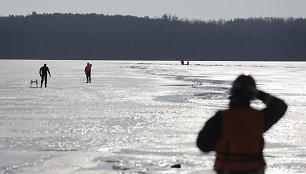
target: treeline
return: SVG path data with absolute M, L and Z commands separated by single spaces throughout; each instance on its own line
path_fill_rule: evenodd
M 161 18 L 157 18 L 126 16 L 117 15 L 112 16 L 93 14 L 34 14 L 26 16 L 16 16 L 0 17 L 0 58 L 43 59 L 119 59 L 124 60 L 128 59 L 139 60 L 178 60 L 182 59 L 195 60 L 306 60 L 306 19 L 259 18 L 239 19 L 224 21 L 196 21 L 180 20 L 176 17 L 165 15 Z

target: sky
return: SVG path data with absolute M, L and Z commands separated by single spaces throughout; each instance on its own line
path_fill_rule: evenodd
M 181 19 L 198 20 L 215 20 L 224 19 L 226 20 L 238 18 L 261 17 L 277 17 L 286 18 L 290 17 L 299 18 L 306 18 L 306 0 L 0 0 L 0 16 L 17 15 L 28 15 L 35 11 L 39 14 L 44 13 L 78 13 L 82 14 L 87 13 L 93 13 L 109 15 L 129 15 L 142 17 L 147 16 L 152 18 L 156 17 L 160 17 L 164 14 L 170 14 Z

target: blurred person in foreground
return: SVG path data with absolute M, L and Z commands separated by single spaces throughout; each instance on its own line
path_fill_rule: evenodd
M 218 111 L 218 112 L 206 122 L 203 128 L 199 133 L 197 140 L 197 146 L 201 151 L 206 152 L 215 151 L 216 153 L 214 168 L 217 174 L 264 174 L 266 165 L 263 155 L 264 141 L 263 134 L 273 126 L 285 113 L 287 109 L 285 102 L 278 98 L 262 91 L 256 89 L 256 85 L 254 79 L 248 75 L 240 75 L 233 83 L 231 91 L 230 101 L 228 109 Z M 250 102 L 255 99 L 260 99 L 266 106 L 264 109 L 260 110 L 255 109 L 250 106 Z
M 51 75 L 49 69 L 45 63 L 44 66 L 41 67 L 39 73 L 41 77 L 41 86 L 39 87 L 42 87 L 43 83 L 44 80 L 45 82 L 45 87 L 47 87 L 47 72 L 49 75 L 51 79 Z

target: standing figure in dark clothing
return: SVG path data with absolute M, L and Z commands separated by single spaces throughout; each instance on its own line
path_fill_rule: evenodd
M 47 72 L 51 78 L 51 75 L 49 69 L 46 65 L 45 63 L 44 66 L 41 67 L 39 73 L 41 77 L 41 88 L 43 84 L 43 81 L 45 81 L 45 87 L 47 87 Z
M 197 139 L 197 147 L 204 152 L 216 151 L 216 157 L 214 167 L 215 171 L 219 174 L 264 174 L 266 164 L 263 156 L 264 140 L 263 134 L 273 126 L 285 113 L 287 109 L 285 102 L 278 98 L 262 91 L 256 89 L 256 85 L 254 80 L 251 76 L 241 75 L 234 81 L 231 91 L 229 109 L 221 110 L 208 120 L 203 128 L 200 132 Z M 255 109 L 250 106 L 250 101 L 257 98 L 262 101 L 266 106 L 264 109 L 260 110 Z
M 85 83 L 91 83 L 91 70 L 92 64 L 88 63 L 87 64 L 86 68 L 85 66 L 85 71 L 87 82 Z

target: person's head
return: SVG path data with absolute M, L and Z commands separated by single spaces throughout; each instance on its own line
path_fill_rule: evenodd
M 89 61 L 87 64 L 88 65 L 90 65 Z
M 44 67 L 46 67 L 47 66 L 45 62 Z
M 255 80 L 249 75 L 239 75 L 235 81 L 234 80 L 230 93 L 231 91 L 231 98 L 239 98 L 242 100 L 246 100 L 250 101 L 255 98 L 257 92 Z

